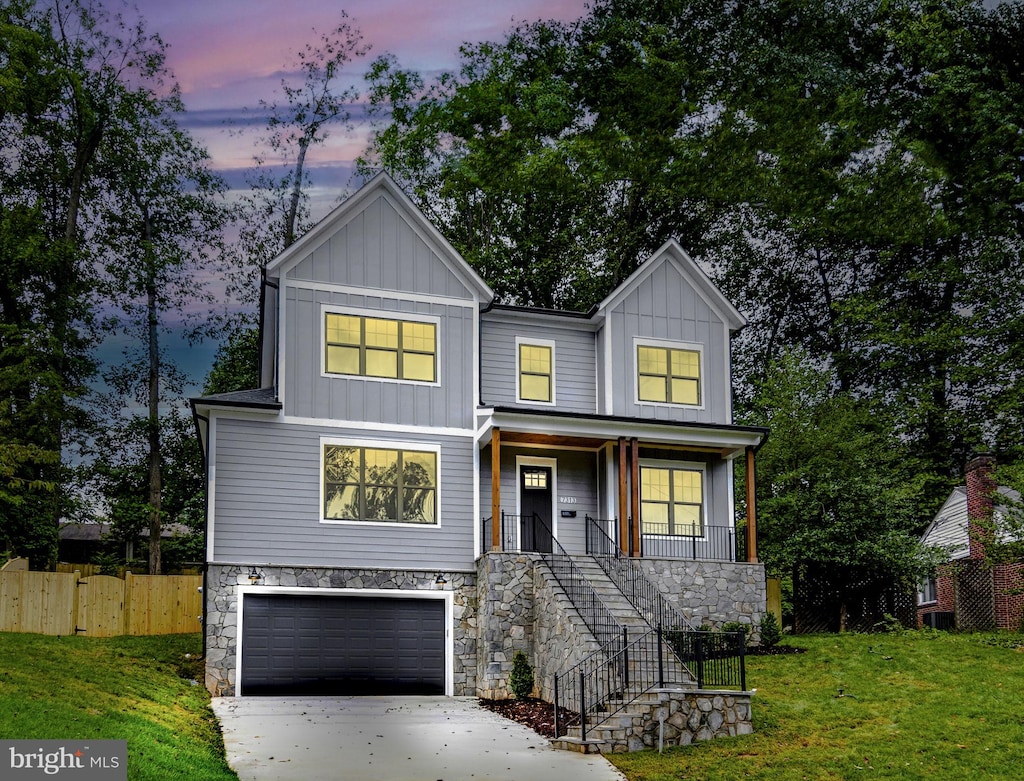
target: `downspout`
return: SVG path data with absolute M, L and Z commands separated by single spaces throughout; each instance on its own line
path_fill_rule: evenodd
M 209 502 L 209 459 L 208 455 L 209 441 L 209 418 L 198 414 L 194 400 L 190 400 L 192 415 L 198 441 L 200 445 L 206 483 L 206 490 L 204 490 L 203 559 L 202 574 L 202 611 L 201 624 L 202 644 L 201 655 L 205 659 L 207 651 L 207 606 L 208 584 L 208 563 L 207 559 L 208 527 L 210 509 Z M 207 435 L 205 443 L 201 434 L 200 421 L 206 421 Z

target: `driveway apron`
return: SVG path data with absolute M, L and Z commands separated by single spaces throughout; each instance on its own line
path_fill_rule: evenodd
M 213 708 L 221 723 L 228 762 L 242 781 L 313 781 L 332 779 L 359 781 L 601 781 L 624 781 L 624 777 L 603 757 L 553 749 L 547 740 L 529 729 L 480 707 L 475 698 L 417 697 L 335 697 L 313 698 L 250 697 L 213 699 Z

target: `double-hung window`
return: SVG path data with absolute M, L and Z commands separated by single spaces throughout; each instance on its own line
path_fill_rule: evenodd
M 702 537 L 704 529 L 704 474 L 702 470 L 675 466 L 640 466 L 641 529 L 643 534 Z
M 433 525 L 437 523 L 437 474 L 438 452 L 336 444 L 325 444 L 323 448 L 323 516 L 325 520 L 371 521 Z
M 699 349 L 679 348 L 657 345 L 637 344 L 638 401 L 698 406 L 702 405 L 701 390 L 701 353 Z
M 390 319 L 342 313 L 326 312 L 325 317 L 325 369 L 326 373 L 427 382 L 436 382 L 437 325 L 432 322 Z
M 523 341 L 517 343 L 518 383 L 517 395 L 519 401 L 532 401 L 546 403 L 554 403 L 554 349 L 552 343 L 536 343 Z

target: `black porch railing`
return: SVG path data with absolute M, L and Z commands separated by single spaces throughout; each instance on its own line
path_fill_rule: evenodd
M 703 524 L 684 535 L 666 524 L 659 525 L 645 522 L 641 528 L 641 557 L 693 560 L 732 561 L 746 561 L 746 541 L 744 528 Z M 587 517 L 587 552 L 592 555 L 610 555 L 620 550 L 618 521 Z M 629 529 L 632 534 L 634 520 L 630 518 L 628 522 Z

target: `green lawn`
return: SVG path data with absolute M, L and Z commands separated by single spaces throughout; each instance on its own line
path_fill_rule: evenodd
M 128 779 L 162 781 L 213 781 L 238 778 L 225 762 L 219 726 L 210 708 L 207 692 L 196 680 L 200 673 L 201 640 L 199 634 L 100 639 L 77 637 L 53 637 L 29 634 L 0 634 L 0 736 L 6 739 L 126 739 L 128 747 Z
M 660 756 L 655 750 L 608 757 L 633 781 L 764 779 L 774 781 L 813 779 L 894 779 L 950 780 L 1017 779 L 1024 777 L 1024 658 L 1024 635 L 961 635 L 926 631 L 871 635 L 852 634 L 788 638 L 786 643 L 808 649 L 803 655 L 749 657 L 747 683 L 758 690 L 753 702 L 755 735 L 667 750 Z

